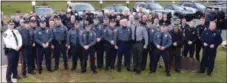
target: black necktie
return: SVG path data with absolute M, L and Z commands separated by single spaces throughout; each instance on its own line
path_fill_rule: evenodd
M 161 37 L 159 38 L 161 38 L 160 45 L 161 47 L 163 43 L 163 33 L 161 33 Z
M 136 35 L 137 26 L 135 26 L 134 35 L 134 40 L 136 41 L 137 40 Z
M 16 41 L 16 45 L 18 45 L 18 40 L 13 30 L 12 32 L 14 37 Z
M 80 30 L 76 29 L 76 34 L 77 38 L 76 41 L 78 44 L 79 40 L 79 31 Z
M 86 35 L 86 43 L 88 46 L 89 42 L 89 32 L 87 32 Z

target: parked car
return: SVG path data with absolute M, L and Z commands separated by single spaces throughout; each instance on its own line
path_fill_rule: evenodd
M 159 3 L 151 2 L 136 2 L 133 7 L 133 11 L 136 12 L 140 11 L 138 9 L 138 8 L 142 8 L 142 12 L 146 13 L 150 13 L 155 12 L 153 13 L 158 12 L 164 12 L 171 13 L 172 16 L 174 11 L 170 10 L 165 10 Z
M 195 16 L 195 12 L 194 12 L 183 7 L 176 4 L 169 4 L 165 6 L 164 9 L 166 10 L 170 10 L 174 11 L 174 15 L 179 18 L 185 17 L 187 20 L 193 19 Z
M 202 4 L 197 2 L 189 2 L 191 1 L 187 2 L 188 1 L 184 2 L 181 2 L 179 5 L 186 7 L 190 7 L 196 9 L 196 16 L 199 18 L 202 16 L 205 11 L 206 8 L 207 7 Z
M 217 4 L 212 4 L 207 6 L 206 9 L 212 9 L 220 11 L 222 11 L 226 14 L 224 15 L 227 16 L 227 3 L 225 2 L 226 3 L 222 2 L 224 3 L 217 3 L 219 4 L 215 3 Z
M 83 10 L 88 11 L 92 11 L 90 12 L 95 14 L 96 13 L 95 9 L 91 4 L 87 3 L 79 2 L 81 3 L 69 3 L 67 6 L 68 13 L 69 12 L 71 12 L 73 8 L 76 12 L 78 12 L 79 15 L 83 14 Z
M 39 18 L 43 16 L 45 17 L 49 15 L 53 15 L 55 12 L 55 10 L 49 6 L 36 6 L 35 8 L 35 12 L 38 17 L 39 15 Z
M 121 4 L 115 4 L 113 5 L 107 6 L 103 8 L 104 12 L 109 11 L 116 11 L 114 12 L 126 11 L 124 10 L 130 11 L 130 9 L 128 7 Z

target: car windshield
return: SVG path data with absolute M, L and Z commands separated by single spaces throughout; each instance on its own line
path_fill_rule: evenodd
M 48 15 L 49 14 L 53 14 L 54 12 L 52 8 L 36 8 L 36 11 L 35 11 L 38 16 Z
M 95 10 L 90 4 L 79 4 L 75 5 L 75 10 L 77 11 L 90 10 L 92 11 Z
M 121 9 L 123 11 L 128 10 L 129 12 L 129 8 L 128 8 L 125 6 L 115 6 L 116 10 L 116 12 L 119 12 Z
M 150 5 L 151 9 L 156 10 L 164 10 L 164 9 L 160 4 L 156 3 L 149 3 L 149 7 Z
M 195 5 L 199 8 L 204 9 L 207 8 L 203 5 L 199 3 L 195 3 Z
M 181 10 L 179 11 L 184 10 L 184 8 L 180 6 L 176 5 L 173 5 L 174 9 L 177 10 Z

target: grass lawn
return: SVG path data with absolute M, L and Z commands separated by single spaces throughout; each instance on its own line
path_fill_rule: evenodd
M 149 75 L 149 71 L 148 66 L 146 70 L 139 75 L 136 74 L 131 72 L 126 71 L 125 69 L 120 73 L 115 70 L 114 70 L 107 72 L 103 70 L 98 70 L 98 72 L 95 76 L 89 69 L 91 68 L 87 68 L 88 70 L 88 72 L 84 74 L 81 74 L 79 68 L 77 68 L 76 72 L 72 72 L 69 70 L 67 71 L 63 69 L 62 64 L 61 65 L 60 70 L 53 72 L 46 72 L 45 68 L 42 69 L 44 69 L 42 74 L 30 75 L 27 76 L 29 77 L 21 80 L 18 80 L 18 82 L 226 82 L 226 49 L 223 49 L 219 48 L 218 55 L 217 53 L 215 68 L 212 76 L 210 77 L 205 74 L 199 74 L 186 71 L 183 72 L 179 74 L 172 70 L 171 71 L 171 75 L 170 77 L 166 77 L 164 73 L 164 69 L 163 68 L 159 68 L 156 73 L 150 74 Z

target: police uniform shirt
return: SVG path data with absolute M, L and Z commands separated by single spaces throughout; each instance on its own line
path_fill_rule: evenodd
M 104 39 L 110 43 L 112 42 L 110 41 L 114 41 L 114 43 L 116 43 L 115 40 L 116 42 L 116 37 L 117 27 L 114 28 L 110 26 L 108 26 L 104 31 Z
M 102 38 L 103 36 L 103 30 L 107 27 L 105 25 L 101 24 L 95 24 L 97 25 L 93 24 L 91 28 L 94 32 L 95 31 L 97 39 L 98 38 Z
M 51 42 L 53 38 L 53 35 L 51 30 L 48 29 L 50 28 L 41 28 L 37 29 L 37 31 L 35 33 L 35 39 L 36 43 L 37 43 L 42 46 L 42 44 L 48 43 L 52 43 Z
M 67 37 L 67 45 L 74 45 L 79 44 L 79 38 L 82 33 L 82 30 L 81 29 L 71 28 L 73 29 L 69 30 Z
M 164 46 L 166 48 L 170 47 L 172 43 L 172 39 L 170 34 L 168 33 L 170 32 L 163 32 L 160 31 L 156 32 L 154 37 L 153 40 L 153 41 L 156 47 L 157 45 Z
M 132 33 L 132 36 L 131 34 L 132 40 L 137 41 L 142 41 L 144 38 L 145 42 L 145 46 L 149 45 L 148 44 L 148 34 L 146 28 L 139 25 L 132 25 L 131 27 L 132 31 L 131 29 Z
M 13 30 L 9 29 L 7 29 L 3 34 L 3 40 L 5 44 L 6 48 L 12 49 L 16 50 L 17 46 L 21 47 L 22 45 L 22 38 L 18 30 L 14 29 Z
M 218 48 L 216 47 L 222 43 L 222 38 L 220 34 L 217 30 L 213 31 L 207 29 L 206 31 L 205 29 L 201 36 L 201 39 L 202 43 L 207 43 L 208 45 L 207 47 L 210 47 L 208 46 L 212 44 L 216 45 L 215 46 L 215 48 Z
M 153 44 L 153 40 L 154 36 L 157 31 L 154 27 L 153 25 L 152 27 L 148 28 L 149 27 L 146 28 L 148 33 L 148 40 L 149 44 Z
M 32 38 L 29 30 L 25 28 L 20 27 L 19 29 L 18 27 L 18 30 L 22 37 L 23 41 L 23 45 L 25 46 L 32 45 Z
M 56 26 L 56 27 L 52 29 L 54 38 L 54 40 L 61 41 L 66 40 L 68 31 L 66 27 L 63 25 L 58 25 L 60 26 Z
M 81 35 L 80 36 L 80 42 L 81 46 L 89 45 L 90 47 L 94 45 L 96 42 L 96 33 L 94 31 L 90 30 L 91 31 L 83 31 Z
M 124 27 L 119 27 L 117 30 L 117 37 L 116 35 L 117 39 L 116 42 L 117 40 L 124 41 L 130 41 L 131 39 L 131 29 L 129 27 L 123 28 Z

